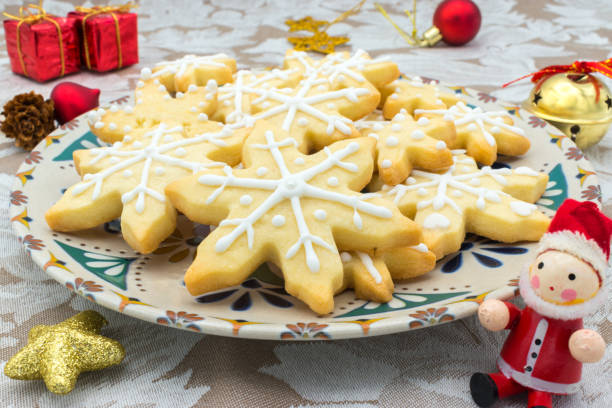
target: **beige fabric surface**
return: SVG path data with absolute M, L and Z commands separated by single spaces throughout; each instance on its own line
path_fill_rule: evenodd
M 474 371 L 491 371 L 506 334 L 486 332 L 473 317 L 423 330 L 374 338 L 314 343 L 289 343 L 206 336 L 149 324 L 91 304 L 49 278 L 30 259 L 12 232 L 7 213 L 13 175 L 26 154 L 0 133 L 0 366 L 25 343 L 28 331 L 33 325 L 59 322 L 81 310 L 92 308 L 104 314 L 111 324 L 102 333 L 123 343 L 128 356 L 121 366 L 81 376 L 73 393 L 61 398 L 46 391 L 42 382 L 17 382 L 0 375 L 0 406 L 29 407 L 290 407 L 473 407 L 467 382 Z M 368 1 L 360 14 L 332 27 L 330 34 L 349 34 L 352 49 L 363 48 L 375 56 L 388 55 L 399 64 L 402 71 L 436 78 L 449 83 L 473 87 L 505 100 L 520 102 L 532 87 L 528 80 L 502 91 L 500 84 L 552 63 L 571 63 L 574 59 L 597 60 L 609 58 L 612 39 L 612 3 L 607 0 L 479 0 L 484 22 L 477 39 L 465 47 L 409 48 Z M 109 101 L 129 93 L 142 67 L 188 53 L 207 54 L 223 52 L 235 57 L 242 67 L 261 67 L 279 64 L 287 47 L 285 19 L 307 16 L 331 20 L 357 1 L 225 0 L 206 2 L 199 0 L 144 0 L 139 2 L 140 65 L 101 75 L 84 71 L 65 79 L 102 89 L 101 101 Z M 608 344 L 603 361 L 585 366 L 582 385 L 577 395 L 553 398 L 557 407 L 609 407 L 612 400 L 612 309 L 609 304 L 584 324 L 600 332 Z M 11 74 L 3 36 L 0 32 L 0 101 L 2 105 L 15 94 L 32 90 L 47 95 L 59 79 L 42 85 Z M 612 132 L 598 145 L 586 152 L 600 178 L 605 213 L 612 215 Z M 418 1 L 419 30 L 427 28 L 438 0 Z M 63 15 L 82 2 L 75 0 L 45 0 L 47 12 Z M 401 12 L 412 5 L 408 2 L 381 2 L 403 27 L 409 29 L 409 21 Z M 524 394 L 499 403 L 499 407 L 525 407 Z M 22 3 L 17 0 L 1 0 L 0 9 L 14 13 Z

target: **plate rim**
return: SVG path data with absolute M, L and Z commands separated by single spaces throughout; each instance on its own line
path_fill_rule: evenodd
M 369 326 L 359 322 L 359 319 L 352 321 L 317 322 L 320 316 L 313 313 L 311 321 L 307 322 L 264 323 L 252 322 L 246 326 L 237 326 L 228 320 L 212 315 L 204 315 L 203 320 L 196 322 L 197 331 L 185 325 L 164 324 L 175 328 L 207 334 L 238 338 L 281 341 L 288 340 L 330 340 L 372 337 L 421 329 L 455 321 L 474 315 L 479 305 L 478 301 L 456 302 L 455 297 L 450 297 L 441 308 L 446 308 L 445 313 L 452 314 L 452 319 L 447 321 L 440 320 L 423 324 L 418 327 L 410 327 L 408 315 L 394 316 L 385 316 L 376 321 L 376 332 L 370 332 Z M 81 296 L 110 310 L 152 323 L 160 325 L 159 317 L 166 315 L 167 310 L 148 304 L 145 312 L 139 305 L 121 310 L 116 300 L 111 299 L 110 290 L 105 290 L 96 295 L 95 300 L 87 298 L 84 293 L 74 290 L 70 290 Z M 13 204 L 9 199 L 9 218 L 13 231 L 34 261 L 49 276 L 64 286 L 67 281 L 75 278 L 74 274 L 61 268 L 45 268 L 47 260 L 42 257 L 46 252 L 30 251 L 24 241 L 25 235 L 21 234 L 19 223 L 12 220 L 22 212 L 20 206 Z M 506 300 L 518 295 L 519 287 L 506 282 L 501 286 L 486 293 L 483 299 L 495 299 Z M 307 330 L 291 338 L 284 338 L 281 333 L 288 332 L 288 325 L 308 325 L 313 324 L 324 327 L 312 333 Z M 19 166 L 11 187 L 12 191 L 20 190 L 24 186 L 17 175 L 32 165 L 26 163 L 25 159 Z M 599 181 L 590 161 L 584 156 L 585 170 L 593 171 L 594 184 L 599 186 Z M 488 94 L 471 88 L 461 87 L 471 97 L 476 99 L 475 95 Z M 494 104 L 500 107 L 511 106 L 522 109 L 521 105 L 500 101 L 495 98 Z M 43 139 L 31 152 L 40 151 L 45 140 Z M 544 129 L 551 129 L 557 132 L 562 132 L 547 122 Z M 85 113 L 75 118 L 87 122 Z M 59 127 L 48 136 L 65 131 Z M 441 86 L 452 88 L 452 86 L 437 82 Z M 572 148 L 577 146 L 568 138 Z M 328 335 L 327 331 L 333 331 L 333 336 Z

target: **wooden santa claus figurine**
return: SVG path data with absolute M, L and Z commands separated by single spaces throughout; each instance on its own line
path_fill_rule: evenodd
M 528 391 L 528 408 L 552 407 L 551 394 L 570 394 L 578 391 L 583 363 L 597 362 L 604 356 L 605 342 L 597 332 L 583 328 L 582 318 L 593 313 L 607 300 L 606 279 L 612 232 L 612 221 L 602 214 L 593 202 L 580 202 L 568 199 L 561 205 L 551 223 L 548 231 L 541 239 L 535 260 L 521 272 L 520 293 L 527 306 L 522 311 L 510 303 L 492 299 L 484 301 L 478 309 L 479 320 L 484 327 L 492 331 L 511 330 L 497 361 L 498 372 L 489 374 L 475 373 L 470 379 L 470 388 L 473 399 L 480 407 L 488 407 L 498 400 L 524 391 Z

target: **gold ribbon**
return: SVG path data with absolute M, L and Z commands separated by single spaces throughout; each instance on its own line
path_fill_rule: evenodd
M 118 19 L 115 13 L 128 13 L 132 8 L 137 7 L 137 5 L 130 3 L 118 6 L 96 6 L 89 8 L 79 6 L 75 7 L 75 11 L 86 14 L 85 15 L 82 20 L 83 39 L 86 65 L 88 69 L 91 69 L 91 64 L 89 54 L 89 49 L 86 31 L 86 22 L 88 18 L 103 14 L 108 14 L 114 19 L 117 46 L 118 60 L 118 68 L 121 68 L 123 63 L 122 58 L 121 39 Z
M 406 10 L 404 11 L 409 18 L 412 24 L 412 30 L 411 35 L 407 33 L 395 23 L 387 12 L 380 4 L 375 2 L 374 5 L 378 10 L 389 22 L 399 33 L 406 42 L 412 45 L 421 45 L 417 32 L 416 23 L 416 0 L 413 0 L 413 7 L 412 11 Z
M 22 24 L 26 23 L 30 25 L 43 21 L 49 21 L 54 25 L 57 31 L 59 44 L 61 67 L 60 77 L 65 75 L 65 65 L 63 43 L 63 39 L 59 23 L 50 17 L 54 15 L 48 15 L 42 7 L 42 0 L 40 0 L 38 5 L 30 4 L 24 7 L 20 7 L 18 16 L 3 12 L 3 15 L 11 19 L 19 21 L 17 25 L 16 34 L 17 49 L 19 58 L 23 73 L 26 77 L 29 76 L 24 61 L 21 46 L 20 28 Z M 34 15 L 30 10 L 30 9 L 37 11 Z

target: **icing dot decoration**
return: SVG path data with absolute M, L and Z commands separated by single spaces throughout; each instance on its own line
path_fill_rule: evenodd
M 282 215 L 278 215 L 277 213 L 272 219 L 272 224 L 276 227 L 282 227 L 285 223 L 285 217 Z

